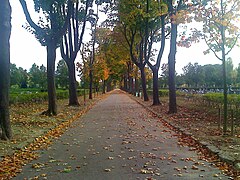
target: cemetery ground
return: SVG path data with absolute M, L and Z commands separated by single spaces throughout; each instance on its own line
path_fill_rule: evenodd
M 84 170 L 89 164 L 85 162 L 89 155 L 96 157 L 106 151 L 108 156 L 104 158 L 110 163 L 99 170 L 99 166 L 94 166 L 96 173 L 103 172 L 103 178 L 109 179 L 113 176 L 126 177 L 130 177 L 150 179 L 167 178 L 177 179 L 186 177 L 191 178 L 226 179 L 225 173 L 230 177 L 237 179 L 239 175 L 238 167 L 240 160 L 239 148 L 240 136 L 236 132 L 234 136 L 221 137 L 221 132 L 218 128 L 218 118 L 214 108 L 204 107 L 192 101 L 188 101 L 182 97 L 178 99 L 179 106 L 177 114 L 171 115 L 167 114 L 167 98 L 162 98 L 162 106 L 151 106 L 151 102 L 145 102 L 137 97 L 116 90 L 106 95 L 97 96 L 92 100 L 87 100 L 85 107 L 82 102 L 84 98 L 80 97 L 81 106 L 77 107 L 71 107 L 67 106 L 67 100 L 58 100 L 59 113 L 56 117 L 49 117 L 39 114 L 47 108 L 47 103 L 39 103 L 19 104 L 11 106 L 11 117 L 14 136 L 11 142 L 0 141 L 0 152 L 2 156 L 0 164 L 0 178 L 5 179 L 12 177 L 21 172 L 24 165 L 33 173 L 38 173 L 38 175 L 32 174 L 31 178 L 38 178 L 47 179 L 48 175 L 41 169 L 49 170 L 45 166 L 54 163 L 62 165 L 55 170 L 63 176 L 76 172 L 88 175 Z M 49 156 L 45 158 L 45 163 L 38 161 L 38 157 L 46 150 L 54 152 L 59 151 L 57 147 L 51 148 L 61 137 L 64 132 L 69 133 L 73 123 L 78 123 L 82 131 L 79 136 L 86 136 L 81 138 L 87 143 L 85 148 L 86 152 L 77 152 L 82 156 L 79 164 L 74 167 L 67 163 Z M 124 109 L 119 105 L 119 110 L 127 112 L 118 119 L 115 114 L 112 118 L 114 124 L 111 124 L 111 119 L 106 119 L 96 117 L 92 123 L 88 124 L 86 120 L 81 120 L 83 115 L 97 103 L 98 105 L 103 100 L 115 94 L 121 94 L 122 104 L 134 106 L 128 109 Z M 98 123 L 102 125 L 99 130 L 110 133 L 103 138 L 99 135 L 93 138 L 100 138 L 102 147 L 100 151 L 95 150 L 91 141 L 96 133 L 94 128 Z M 123 149 L 114 149 L 112 144 L 116 143 L 111 140 L 117 137 L 120 137 L 119 143 Z M 144 111 L 140 107 L 134 104 L 130 97 L 145 107 L 148 111 Z M 71 161 L 77 159 L 75 154 L 70 152 L 69 156 Z M 183 156 L 178 153 L 178 147 L 187 153 Z M 208 170 L 211 163 L 214 170 L 210 174 Z M 123 134 L 119 134 L 114 130 L 127 131 Z M 118 101 L 112 101 L 112 106 L 117 106 Z M 158 167 L 158 162 L 169 168 Z M 121 167 L 115 167 L 114 161 L 117 161 Z M 62 146 L 68 146 L 69 142 L 62 142 Z M 139 121 L 138 117 L 143 117 L 143 122 Z M 142 159 L 137 163 L 138 156 Z M 89 129 L 83 128 L 85 124 Z M 73 133 L 66 136 L 71 137 Z M 114 111 L 117 109 L 109 109 Z M 25 165 L 31 163 L 31 165 Z

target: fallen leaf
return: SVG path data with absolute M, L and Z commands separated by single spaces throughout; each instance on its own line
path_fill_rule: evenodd
M 105 172 L 111 172 L 111 169 L 104 169 Z

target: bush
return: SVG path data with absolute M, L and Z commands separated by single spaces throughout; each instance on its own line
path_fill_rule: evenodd
M 224 97 L 222 93 L 206 93 L 208 94 L 204 94 L 203 97 L 205 100 L 213 102 L 220 103 L 222 104 L 224 100 Z M 228 104 L 236 105 L 240 103 L 240 96 L 236 94 L 228 94 Z
M 21 103 L 36 102 L 40 102 L 47 101 L 48 99 L 48 93 L 43 91 L 43 92 L 39 89 L 11 89 L 10 92 L 10 98 L 9 103 L 12 104 Z M 67 99 L 69 96 L 69 91 L 67 90 L 62 90 L 58 89 L 56 93 L 57 99 Z M 77 92 L 78 96 L 82 96 L 84 94 L 84 90 L 82 89 L 78 89 Z M 88 90 L 86 90 L 86 95 L 88 92 Z

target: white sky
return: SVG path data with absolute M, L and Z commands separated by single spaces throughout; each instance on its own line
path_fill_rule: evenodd
M 35 38 L 34 36 L 22 27 L 26 22 L 24 14 L 19 1 L 17 0 L 10 0 L 12 8 L 12 30 L 10 42 L 11 48 L 11 63 L 15 63 L 18 67 L 22 67 L 25 69 L 29 70 L 34 62 L 38 65 L 42 65 L 46 66 L 47 57 L 46 52 L 46 48 L 41 46 L 39 42 Z M 177 73 L 182 73 L 182 68 L 190 62 L 194 63 L 197 62 L 201 65 L 208 64 L 212 64 L 221 63 L 213 54 L 205 55 L 204 56 L 203 51 L 207 49 L 205 43 L 197 43 L 199 44 L 194 44 L 189 48 L 184 48 L 178 47 L 177 50 L 176 65 L 176 69 Z M 232 57 L 235 68 L 240 62 L 240 54 L 239 52 L 240 48 L 238 46 L 228 55 Z M 169 43 L 166 43 L 166 46 L 164 56 L 161 63 L 167 63 L 167 59 L 169 51 Z M 29 3 L 28 6 L 31 15 L 35 15 L 33 7 L 33 3 Z M 58 48 L 57 55 L 56 64 L 61 58 Z M 35 16 L 36 19 L 39 16 Z M 32 2 L 31 0 L 27 2 Z

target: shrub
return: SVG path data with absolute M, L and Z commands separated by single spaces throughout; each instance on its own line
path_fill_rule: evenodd
M 11 89 L 10 92 L 10 96 L 9 103 L 12 104 L 20 103 L 37 102 L 42 102 L 48 100 L 48 94 L 46 91 L 42 91 L 38 89 Z M 58 89 L 56 93 L 57 99 L 67 99 L 69 96 L 69 91 L 67 90 L 62 90 Z M 82 89 L 78 89 L 77 92 L 78 96 L 82 96 L 84 94 L 84 90 Z M 88 92 L 88 90 L 86 90 L 86 95 Z

